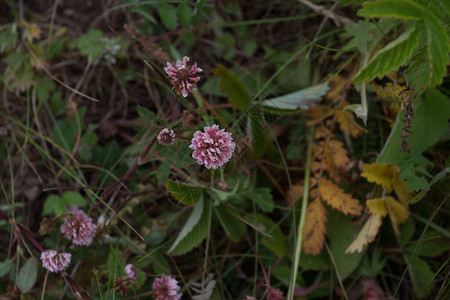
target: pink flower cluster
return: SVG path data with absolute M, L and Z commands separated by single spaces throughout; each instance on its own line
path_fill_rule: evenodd
M 204 132 L 198 131 L 194 133 L 194 137 L 192 138 L 190 148 L 194 150 L 192 157 L 197 160 L 197 163 L 204 166 L 209 169 L 211 168 L 216 169 L 230 160 L 235 149 L 235 144 L 230 133 L 224 131 L 224 129 L 219 130 L 219 125 L 214 125 L 211 127 L 204 127 Z
M 57 251 L 53 250 L 46 250 L 41 253 L 41 259 L 43 267 L 51 272 L 59 272 L 67 268 L 70 263 L 71 259 L 71 254 L 69 253 L 58 253 Z
M 182 298 L 182 294 L 177 292 L 180 290 L 177 280 L 169 276 L 161 275 L 163 276 L 154 280 L 152 287 L 154 294 L 153 296 L 155 300 L 178 300 Z
M 176 136 L 173 130 L 166 128 L 165 128 L 161 130 L 157 137 L 158 142 L 163 145 L 168 145 L 173 144 Z
M 124 271 L 125 271 L 126 276 L 130 279 L 134 281 L 138 280 L 137 279 L 137 271 L 135 267 L 131 264 L 127 264 Z
M 164 69 L 171 81 L 173 88 L 178 95 L 182 95 L 183 97 L 187 97 L 189 92 L 190 92 L 196 88 L 196 84 L 200 79 L 200 77 L 195 77 L 196 74 L 203 71 L 203 70 L 197 66 L 196 62 L 189 70 L 187 64 L 190 58 L 186 56 L 181 61 L 177 60 L 175 67 L 169 62 L 167 62 L 167 67 Z
M 61 227 L 61 231 L 65 238 L 71 240 L 74 244 L 87 246 L 91 244 L 96 233 L 97 227 L 93 222 L 91 218 L 86 215 L 83 211 L 79 210 L 68 214 L 64 223 Z

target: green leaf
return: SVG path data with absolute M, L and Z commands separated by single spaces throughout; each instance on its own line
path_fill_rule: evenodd
M 13 265 L 11 261 L 12 260 L 7 259 L 6 260 L 0 263 L 0 277 L 1 277 L 10 272 L 10 270 Z
M 251 127 L 251 137 L 253 145 L 253 158 L 260 158 L 264 155 L 266 148 L 266 135 L 267 135 L 262 118 L 258 112 L 257 113 L 255 109 L 251 109 L 249 116 Z
M 102 33 L 100 30 L 94 29 L 90 29 L 87 33 L 80 37 L 78 40 L 77 46 L 80 51 L 81 54 L 86 56 L 90 56 L 93 60 L 97 60 L 104 49 L 104 45 L 100 42 L 101 36 L 102 38 Z
M 426 91 L 424 96 L 425 100 L 419 100 L 419 102 L 415 107 L 415 111 L 411 131 L 414 133 L 406 139 L 411 148 L 410 153 L 404 152 L 401 149 L 403 120 L 404 116 L 403 112 L 399 113 L 389 136 L 380 155 L 377 160 L 377 164 L 394 164 L 400 167 L 407 160 L 419 155 L 429 147 L 436 143 L 446 130 L 450 113 L 450 102 L 446 96 L 437 90 Z
M 364 251 L 361 253 L 345 254 L 346 248 L 352 243 L 358 229 L 348 225 L 350 222 L 350 217 L 346 216 L 341 213 L 327 208 L 327 213 L 326 234 L 330 241 L 330 249 L 342 280 L 345 280 L 359 265 L 360 261 L 364 255 Z
M 429 76 L 429 89 L 433 89 L 437 85 L 441 84 L 443 79 L 447 74 L 447 66 L 449 62 L 449 40 L 445 28 L 438 17 L 433 14 L 432 10 L 428 10 L 424 20 L 427 36 L 427 49 L 430 69 Z
M 232 241 L 237 242 L 243 237 L 246 231 L 246 227 L 244 223 L 231 214 L 223 204 L 219 206 L 214 208 L 215 213 L 219 220 L 225 232 L 230 238 Z
M 177 8 L 178 16 L 179 19 L 181 24 L 184 27 L 188 27 L 190 24 L 191 26 L 192 14 L 193 14 L 192 10 L 186 1 L 182 3 L 180 3 Z
M 204 188 L 198 186 L 194 186 L 177 182 L 167 179 L 165 182 L 167 188 L 170 193 L 176 200 L 185 205 L 190 206 L 194 206 L 199 200 L 203 192 Z
M 426 89 L 428 85 L 429 81 L 430 73 L 430 65 L 428 55 L 425 47 L 417 52 L 417 54 L 413 56 L 409 65 L 408 69 L 406 70 L 406 74 L 408 82 L 408 86 L 415 87 L 415 93 L 417 96 L 422 94 Z
M 347 31 L 354 36 L 356 44 L 360 53 L 366 55 L 367 53 L 367 44 L 372 38 L 371 31 L 375 28 L 374 24 L 367 20 L 363 21 L 360 20 L 356 25 L 346 27 Z
M 311 255 L 302 253 L 300 259 L 299 265 L 302 269 L 307 270 L 322 270 L 329 269 L 330 265 L 328 257 L 326 256 L 324 251 L 322 251 L 317 255 Z
M 140 105 L 138 105 L 137 110 L 139 116 L 143 119 L 150 120 L 148 121 L 153 121 L 155 118 L 155 113 Z
M 169 177 L 171 169 L 170 164 L 171 163 L 167 160 L 165 160 L 160 166 L 157 171 L 156 175 L 158 182 L 159 186 L 160 185 Z
M 264 100 L 261 102 L 261 106 L 266 107 L 272 108 L 271 112 L 274 113 L 272 110 L 281 110 L 282 113 L 285 109 L 286 110 L 309 109 L 310 105 L 320 100 L 329 90 L 329 86 L 327 82 L 322 84 L 317 85 L 278 97 L 270 99 Z
M 214 75 L 221 78 L 220 86 L 221 90 L 227 94 L 229 102 L 233 104 L 237 110 L 243 110 L 247 108 L 251 103 L 251 99 L 247 89 L 242 82 L 238 77 L 223 66 L 217 66 L 214 71 Z
M 417 249 L 415 255 L 419 256 L 430 257 L 435 257 L 440 255 L 449 250 L 450 246 L 449 240 L 433 232 L 426 234 L 421 243 Z M 406 249 L 409 253 L 413 253 L 416 247 L 417 243 L 413 243 Z
M 389 17 L 401 19 L 406 20 L 420 20 L 425 12 L 424 8 L 417 4 L 411 1 L 405 0 L 381 0 L 373 2 L 367 2 L 362 5 L 362 9 L 357 12 L 358 16 L 369 17 Z
M 72 205 L 83 206 L 87 205 L 87 201 L 79 193 L 71 191 L 66 191 L 63 195 L 62 197 L 64 201 L 67 205 Z
M 201 197 L 200 199 L 195 206 L 189 218 L 178 235 L 176 239 L 168 251 L 170 253 L 180 242 L 182 240 L 189 234 L 198 223 L 199 222 L 203 212 L 204 206 L 204 197 Z
M 278 225 L 268 218 L 263 215 L 259 214 L 249 214 L 244 217 L 247 221 L 271 236 L 271 238 L 263 237 L 260 243 L 273 252 L 277 256 L 281 258 L 286 254 L 286 240 L 281 230 Z
M 32 288 L 36 281 L 37 277 L 37 270 L 38 268 L 36 259 L 31 257 L 25 263 L 20 270 L 19 273 L 17 281 L 17 285 L 22 293 L 26 293 Z
M 255 202 L 260 208 L 263 212 L 272 212 L 274 208 L 274 204 L 273 200 L 272 195 L 269 188 L 263 188 L 259 187 L 251 191 L 247 191 L 246 194 L 247 198 Z
M 433 278 L 434 274 L 431 270 L 428 264 L 423 260 L 415 256 L 411 257 L 405 255 L 404 257 L 407 265 L 410 276 L 412 280 L 414 292 L 418 298 L 424 298 L 429 292 L 433 286 L 433 284 L 430 284 Z
M 118 274 L 119 260 L 119 250 L 116 248 L 112 248 L 111 246 L 110 251 L 107 260 L 107 266 L 108 279 L 112 281 L 116 279 Z
M 177 27 L 177 9 L 172 5 L 167 4 L 165 1 L 158 1 L 158 12 L 162 21 L 166 27 L 170 30 L 175 30 Z
M 67 211 L 66 207 L 65 202 L 61 196 L 57 195 L 51 195 L 45 200 L 43 208 L 43 215 L 50 215 L 52 212 L 56 215 L 63 213 Z
M 413 52 L 414 48 L 417 46 L 419 39 L 421 33 L 418 26 L 415 26 L 406 31 L 398 38 L 387 45 L 381 50 L 377 52 L 367 65 L 360 70 L 353 80 L 353 82 L 362 82 L 366 80 L 371 80 L 378 76 L 379 77 L 383 76 L 394 70 L 396 70 L 407 61 Z
M 169 254 L 176 255 L 181 255 L 186 253 L 190 251 L 195 247 L 199 245 L 206 236 L 209 228 L 210 214 L 211 201 L 210 201 L 202 196 L 195 207 L 191 215 L 180 233 L 171 247 L 168 251 Z
M 340 0 L 338 1 L 343 5 L 358 4 L 364 1 L 367 1 L 365 0 Z M 339 0 L 334 0 L 332 0 L 336 2 Z

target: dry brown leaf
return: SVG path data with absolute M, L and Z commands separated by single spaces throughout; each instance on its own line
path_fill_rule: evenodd
M 395 198 L 391 197 L 386 197 L 385 203 L 395 232 L 397 236 L 401 233 L 399 233 L 398 225 L 404 223 L 409 217 L 409 211 L 408 207 L 396 200 Z
M 382 217 L 377 215 L 371 215 L 369 219 L 368 219 L 356 238 L 352 243 L 347 249 L 345 253 L 350 254 L 356 252 L 361 253 L 364 247 L 374 240 L 377 234 L 382 223 Z
M 305 114 L 308 120 L 307 121 L 307 126 L 315 125 L 316 124 L 320 123 L 327 118 L 333 115 L 335 111 L 331 108 L 327 106 L 322 105 L 318 105 L 310 108 L 305 112 Z
M 287 204 L 289 208 L 292 204 L 291 202 L 291 198 L 290 196 L 292 192 L 294 202 L 296 202 L 302 197 L 304 189 L 304 186 L 299 184 L 295 184 L 297 185 L 292 185 L 291 189 L 289 189 L 287 194 L 288 196 L 287 200 L 288 202 Z
M 373 182 L 383 186 L 389 194 L 392 190 L 392 181 L 393 175 L 395 171 L 395 166 L 391 165 L 379 165 L 375 163 L 365 164 L 363 167 L 363 171 L 361 174 L 361 176 L 366 178 L 369 182 Z
M 303 238 L 302 247 L 305 253 L 315 255 L 319 254 L 323 246 L 325 235 L 326 227 L 325 229 L 326 215 L 326 211 L 322 204 L 320 199 L 316 197 L 316 199 L 309 203 L 306 214 L 305 224 L 303 230 Z
M 341 100 L 342 96 L 342 92 L 343 92 L 349 80 L 339 75 L 336 75 L 330 82 L 331 90 L 327 93 L 326 98 L 333 101 L 335 103 Z
M 354 118 L 354 115 L 350 110 L 342 111 L 343 108 L 349 104 L 350 103 L 344 102 L 342 105 L 337 108 L 337 121 L 339 124 L 341 131 L 343 131 L 347 134 L 352 136 L 356 138 L 361 135 L 367 131 L 356 122 Z
M 321 163 L 321 167 L 329 172 L 331 178 L 335 179 L 336 181 L 340 181 L 341 177 L 339 173 L 339 169 L 345 168 L 350 161 L 348 157 L 348 153 L 344 146 L 342 142 L 335 140 L 328 141 L 323 141 L 319 144 L 323 149 L 323 155 Z
M 334 136 L 334 135 L 329 129 L 324 126 L 320 126 L 316 128 L 314 134 L 314 138 L 318 140 L 318 139 L 327 138 L 333 138 Z
M 340 188 L 331 181 L 325 178 L 321 178 L 319 185 L 319 189 L 322 199 L 326 202 L 332 207 L 340 211 L 345 214 L 360 215 L 363 209 L 361 205 L 358 200 L 352 198 L 351 195 L 347 194 Z
M 387 212 L 385 204 L 385 198 L 377 198 L 375 199 L 368 200 L 367 199 L 366 204 L 369 208 L 370 212 L 375 215 L 386 216 Z

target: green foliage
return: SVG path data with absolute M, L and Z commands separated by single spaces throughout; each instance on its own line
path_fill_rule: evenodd
M 178 182 L 173 181 L 169 179 L 165 180 L 165 184 L 170 194 L 178 201 L 183 204 L 188 206 L 192 206 L 196 205 L 201 198 L 203 193 L 204 188 L 198 186 L 194 186 Z
M 348 226 L 350 218 L 334 210 L 327 209 L 327 213 L 326 232 L 329 239 L 329 246 L 341 278 L 344 281 L 358 266 L 364 254 L 364 253 L 345 254 L 346 250 L 353 240 L 357 233 L 357 228 L 353 228 Z
M 210 201 L 202 196 L 199 200 L 189 218 L 183 227 L 181 231 L 170 248 L 169 247 L 168 253 L 174 255 L 179 255 L 184 254 L 190 251 L 195 247 L 199 245 L 206 236 L 208 232 L 209 228 L 211 213 L 211 201 Z
M 189 27 L 187 26 L 191 25 L 193 12 L 191 8 L 188 3 L 188 1 L 183 1 L 185 2 L 180 3 L 177 8 L 178 18 L 180 22 L 180 24 L 184 27 Z
M 435 6 L 424 6 L 424 3 L 417 1 L 416 2 L 404 0 L 398 1 L 380 0 L 378 1 L 364 3 L 362 9 L 358 11 L 358 15 L 366 17 L 384 17 L 397 18 L 403 20 L 413 20 L 413 22 L 404 24 L 410 29 L 405 31 L 402 35 L 379 51 L 375 55 L 367 65 L 363 66 L 354 79 L 354 82 L 360 82 L 373 79 L 385 75 L 394 70 L 396 70 L 410 58 L 410 65 L 407 74 L 409 85 L 415 87 L 416 93 L 420 94 L 425 91 L 425 88 L 432 89 L 441 83 L 446 74 L 446 67 L 449 62 L 449 53 L 450 49 L 448 36 L 444 26 L 438 16 L 441 14 Z M 420 49 L 415 54 L 414 50 L 418 44 Z M 426 48 L 422 48 L 422 41 L 426 44 Z M 435 5 L 437 1 L 432 1 Z
M 10 272 L 10 271 L 13 266 L 11 260 L 7 259 L 6 260 L 0 263 L 0 277 L 1 277 Z
M 395 164 L 401 167 L 404 162 L 412 157 L 416 157 L 438 141 L 446 129 L 450 113 L 450 103 L 447 96 L 436 90 L 426 92 L 423 100 L 419 100 L 414 109 L 415 111 L 411 130 L 413 134 L 407 138 L 408 145 L 411 145 L 410 153 L 403 152 L 401 148 L 402 134 L 402 129 L 404 116 L 403 112 L 398 113 L 394 126 L 377 160 L 377 164 Z
M 99 59 L 100 55 L 104 49 L 104 47 L 100 40 L 103 34 L 100 30 L 94 29 L 90 29 L 89 31 L 78 39 L 77 46 L 80 51 L 82 55 L 90 57 L 90 59 L 94 61 Z
M 158 1 L 158 12 L 161 19 L 164 25 L 170 30 L 175 30 L 177 27 L 177 8 L 174 6 L 167 3 L 166 1 L 162 0 L 163 1 Z
M 119 256 L 120 254 L 118 249 L 116 248 L 111 247 L 108 256 L 106 265 L 107 269 L 108 279 L 112 281 L 113 281 L 118 277 L 119 267 Z
M 235 108 L 242 111 L 242 110 L 247 109 L 251 102 L 251 99 L 247 89 L 239 78 L 223 66 L 217 66 L 213 73 L 217 77 L 221 77 L 221 81 L 220 86 L 221 90 L 227 94 L 229 102 L 233 104 Z
M 35 258 L 32 257 L 28 259 L 27 260 L 20 270 L 18 276 L 17 281 L 17 285 L 21 292 L 25 294 L 26 293 L 31 290 L 35 283 L 37 278 L 37 273 L 38 264 Z
M 280 114 L 287 113 L 301 109 L 307 109 L 313 103 L 320 100 L 328 91 L 329 87 L 328 83 L 324 83 L 322 84 L 316 85 L 302 90 L 281 96 L 262 101 L 261 105 L 263 109 L 268 108 L 269 113 L 276 113 Z
M 389 17 L 401 19 L 406 20 L 420 20 L 425 12 L 424 8 L 420 5 L 412 1 L 404 0 L 398 0 L 394 1 L 386 0 L 380 0 L 373 2 L 367 2 L 362 5 L 364 7 L 358 11 L 358 16 L 369 17 Z
M 412 256 L 405 255 L 404 258 L 407 265 L 409 274 L 412 280 L 414 291 L 418 298 L 424 298 L 429 292 L 433 285 L 432 281 L 434 273 L 431 270 L 429 266 L 425 261 L 421 259 L 416 256 L 410 257 Z
M 272 195 L 269 188 L 265 188 L 260 187 L 245 191 L 245 196 L 250 200 L 254 202 L 263 212 L 272 212 L 274 208 L 274 203 Z
M 387 45 L 374 56 L 367 65 L 360 69 L 358 73 L 353 80 L 355 82 L 362 82 L 367 80 L 371 80 L 378 76 L 380 77 L 392 71 L 397 69 L 406 62 L 413 52 L 419 41 L 420 33 L 418 26 L 416 26 L 406 31 L 399 37 L 395 40 Z
M 11 23 L 13 24 L 8 24 L 1 26 L 0 27 L 0 53 L 4 53 L 10 51 L 16 44 L 18 35 L 18 31 L 17 24 Z
M 238 219 L 230 213 L 229 214 L 228 209 L 225 205 L 221 205 L 217 207 L 214 207 L 214 211 L 222 226 L 225 232 L 230 238 L 232 241 L 237 242 L 243 237 L 246 232 L 246 225 L 242 221 Z
M 42 215 L 48 215 L 52 214 L 56 215 L 67 212 L 66 205 L 74 205 L 83 207 L 87 205 L 87 201 L 79 193 L 72 191 L 66 191 L 62 196 L 56 195 L 51 195 L 45 200 Z
M 430 189 L 430 185 L 424 176 L 422 176 L 423 174 L 431 177 L 428 172 L 422 165 L 415 165 L 413 161 L 409 160 L 406 160 L 401 167 L 401 170 L 399 178 L 406 181 L 408 191 L 426 190 L 426 191 Z
M 287 249 L 286 240 L 279 226 L 271 220 L 265 216 L 261 214 L 250 214 L 246 216 L 245 215 L 245 219 L 264 232 L 270 235 L 272 237 L 263 237 L 260 243 L 273 252 L 277 256 L 281 258 L 286 254 Z

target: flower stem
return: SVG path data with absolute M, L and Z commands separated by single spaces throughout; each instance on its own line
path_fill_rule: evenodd
M 295 284 L 297 276 L 298 271 L 298 267 L 301 255 L 301 250 L 303 234 L 303 229 L 305 221 L 308 201 L 309 188 L 310 174 L 310 167 L 312 156 L 312 148 L 314 133 L 314 126 L 311 126 L 309 131 L 308 144 L 307 155 L 307 159 L 305 168 L 304 183 L 304 189 L 303 193 L 302 202 L 301 214 L 298 226 L 296 245 L 295 250 L 295 254 L 293 262 L 293 273 L 292 277 L 290 281 L 287 297 L 288 300 L 294 299 L 294 294 Z M 295 207 L 291 208 L 295 210 Z

